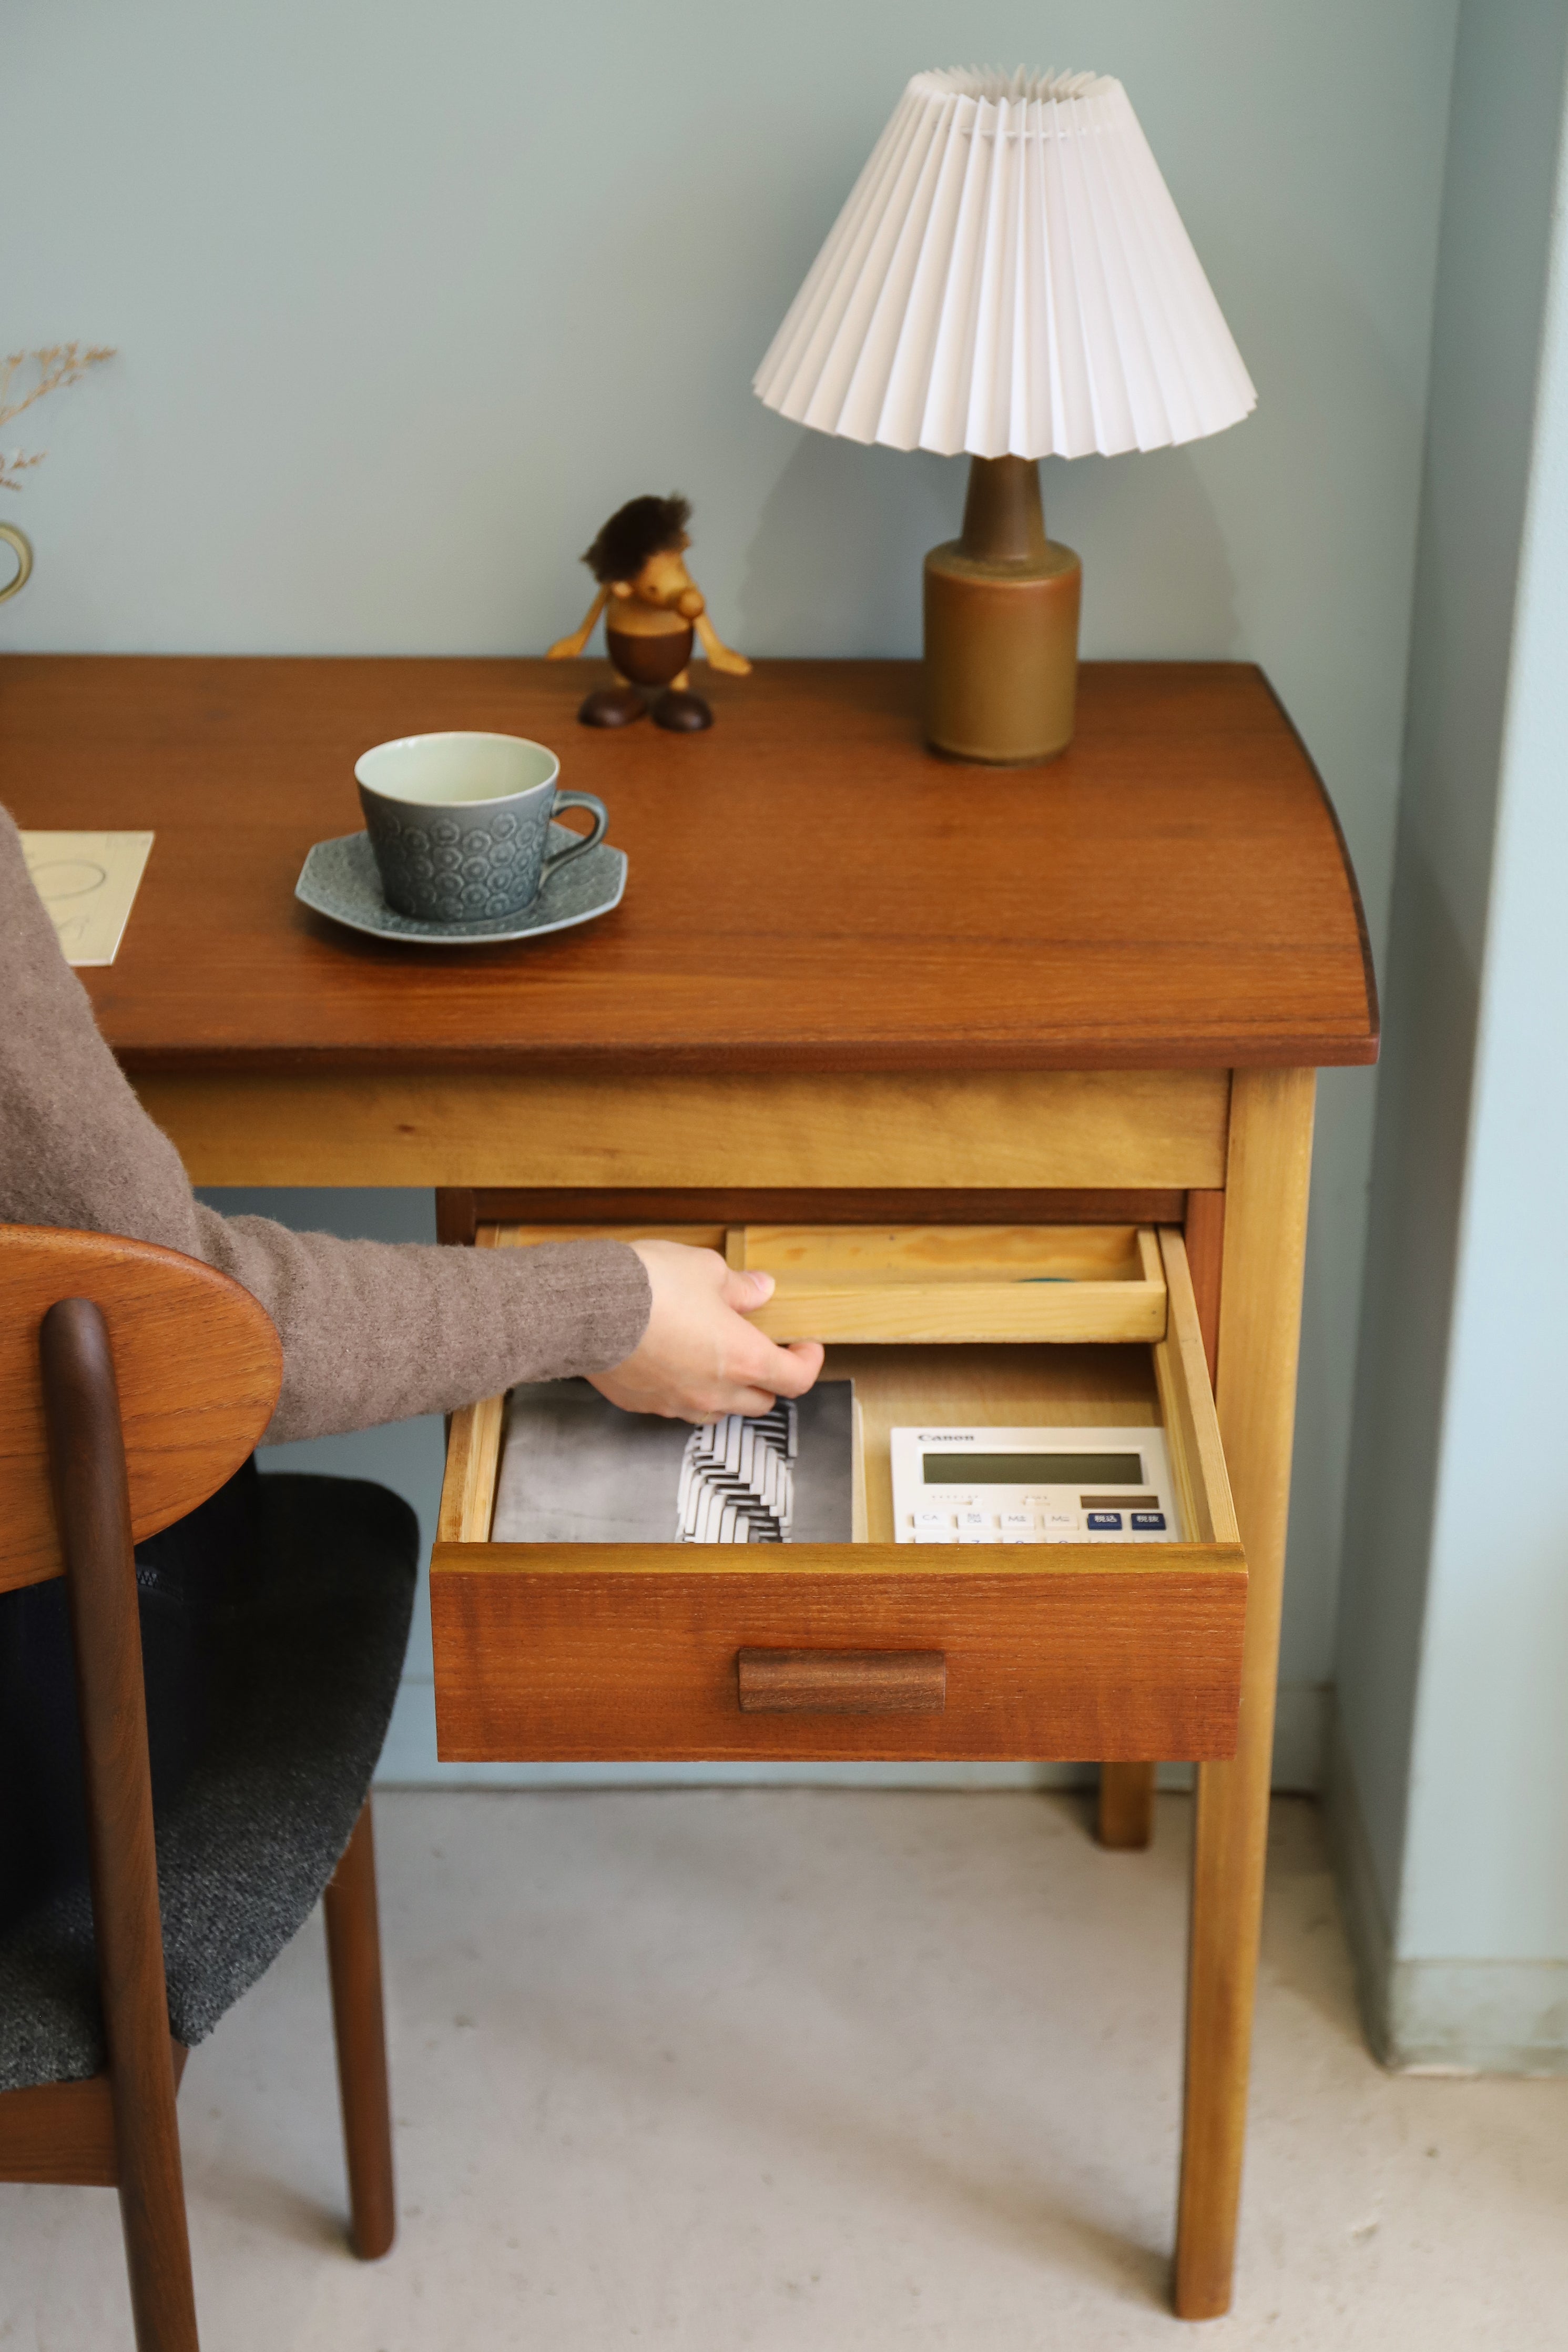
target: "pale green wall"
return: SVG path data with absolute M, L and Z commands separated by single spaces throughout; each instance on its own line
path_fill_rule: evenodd
M 1529 2067 L 1568 2066 L 1568 1729 L 1562 1696 L 1568 1650 L 1568 1538 L 1562 1504 L 1568 1268 L 1557 1242 L 1568 1166 L 1568 972 L 1563 906 L 1568 856 L 1568 258 L 1563 137 L 1568 10 L 1557 0 L 1467 0 L 1461 13 L 1446 190 L 1410 688 L 1409 734 L 1386 987 L 1387 1017 L 1339 1654 L 1340 1734 L 1333 1798 L 1373 2035 L 1396 2060 Z
M 753 653 L 915 651 L 919 552 L 955 525 L 960 464 L 834 444 L 785 425 L 753 401 L 748 376 L 909 72 L 971 57 L 1095 67 L 1124 79 L 1260 392 L 1247 425 L 1189 450 L 1046 468 L 1052 525 L 1085 555 L 1087 652 L 1256 657 L 1271 675 L 1335 795 L 1381 940 L 1393 834 L 1454 0 L 1069 0 L 1047 12 L 1016 0 L 799 0 L 786 10 L 718 0 L 612 0 L 573 11 L 496 0 L 26 0 L 7 12 L 0 83 L 0 338 L 9 346 L 76 334 L 119 343 L 120 358 L 38 417 L 51 457 L 7 509 L 38 541 L 37 579 L 0 616 L 0 647 L 534 652 L 578 615 L 586 578 L 574 559 L 606 510 L 628 493 L 678 484 L 696 499 L 698 571 L 722 628 Z M 1374 1082 L 1358 1073 L 1324 1081 L 1310 1257 L 1281 1716 L 1287 1780 L 1311 1779 L 1330 1668 Z

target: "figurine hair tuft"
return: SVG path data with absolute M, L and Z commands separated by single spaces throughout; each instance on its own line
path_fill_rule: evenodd
M 675 493 L 665 499 L 650 494 L 629 500 L 609 519 L 581 559 L 601 583 L 632 580 L 653 554 L 683 546 L 691 514 L 690 500 Z

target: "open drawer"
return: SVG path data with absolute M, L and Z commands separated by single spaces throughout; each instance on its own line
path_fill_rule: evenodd
M 490 1541 L 505 1402 L 495 1398 L 454 1417 L 431 1584 L 439 1752 L 446 1760 L 837 1759 L 1180 1759 L 1227 1757 L 1235 1751 L 1247 1580 L 1180 1231 L 1128 1227 L 864 1229 L 637 1227 L 724 1248 L 732 1263 L 775 1271 L 779 1288 L 759 1319 L 779 1338 L 815 1336 L 831 1341 L 826 1374 L 853 1377 L 863 1432 L 863 1492 L 852 1544 L 508 1544 Z M 894 1543 L 888 1432 L 917 1423 L 1162 1427 L 1183 1525 L 1181 1540 L 977 1547 Z M 608 1229 L 482 1227 L 480 1246 L 501 1246 Z

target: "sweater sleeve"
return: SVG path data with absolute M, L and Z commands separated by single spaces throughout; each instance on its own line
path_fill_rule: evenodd
M 114 1233 L 185 1252 L 233 1276 L 262 1302 L 280 1333 L 284 1385 L 264 1444 L 342 1432 L 426 1412 L 449 1411 L 517 1382 L 603 1370 L 632 1351 L 646 1328 L 652 1296 L 642 1260 L 619 1242 L 580 1242 L 497 1252 L 347 1241 L 323 1234 L 299 1234 L 262 1217 L 225 1218 L 196 1202 L 173 1145 L 146 1116 L 98 1032 L 88 996 L 64 960 L 52 924 L 29 879 L 14 821 L 0 809 L 0 1220 Z

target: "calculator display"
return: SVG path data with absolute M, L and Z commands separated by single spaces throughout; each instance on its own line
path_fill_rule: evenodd
M 1075 1486 L 1082 1485 L 1138 1486 L 1145 1483 L 1142 1459 L 1138 1454 L 998 1453 L 925 1453 L 921 1455 L 924 1483 L 928 1486 L 972 1485 Z

